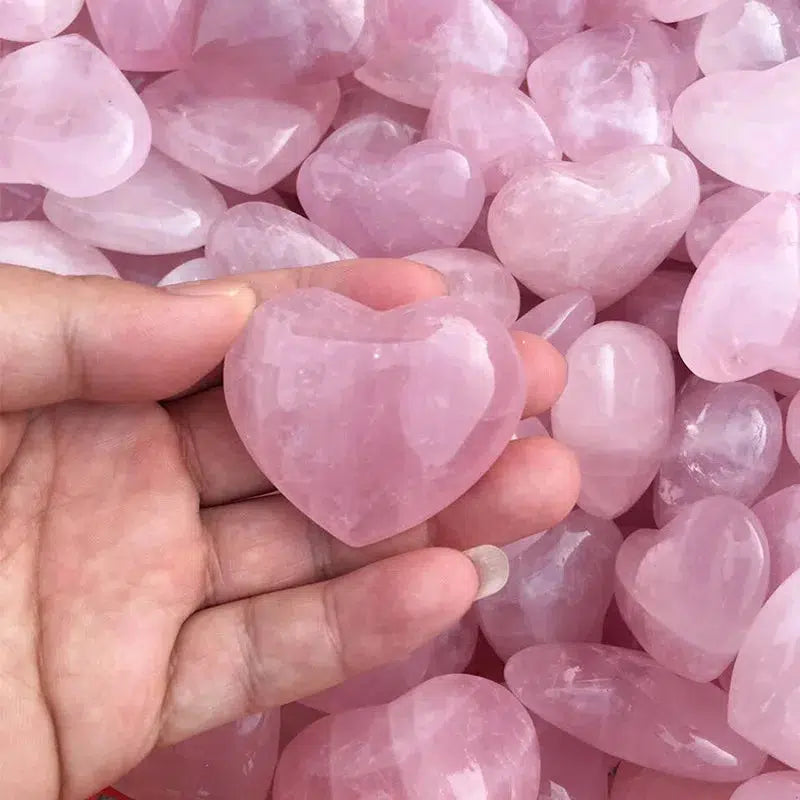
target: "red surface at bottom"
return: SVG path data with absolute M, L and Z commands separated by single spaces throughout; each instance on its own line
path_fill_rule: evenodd
M 133 800 L 127 796 L 113 789 L 109 788 L 102 791 L 98 794 L 88 799 L 91 800 Z

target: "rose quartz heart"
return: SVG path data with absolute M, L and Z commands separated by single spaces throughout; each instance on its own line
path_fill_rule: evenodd
M 506 12 L 528 37 L 530 53 L 532 57 L 545 51 L 582 29 L 589 0 L 565 0 L 555 3 L 550 0 L 495 0 L 496 5 Z
M 340 239 L 362 256 L 402 257 L 423 250 L 460 245 L 475 223 L 485 198 L 484 184 L 479 170 L 473 166 L 462 151 L 446 143 L 432 140 L 415 142 L 414 130 L 385 118 L 370 116 L 353 121 L 332 134 L 302 165 L 297 180 L 298 197 L 309 218 Z
M 753 506 L 752 510 L 760 520 L 768 543 L 770 556 L 770 576 L 768 594 L 770 595 L 788 578 L 800 568 L 800 485 L 791 485 L 768 496 Z
M 77 16 L 83 4 L 83 0 L 1 0 L 0 5 L 0 38 L 19 42 L 32 42 L 50 38 L 61 32 L 69 26 Z
M 758 776 L 739 787 L 731 797 L 731 800 L 796 800 L 800 795 L 800 772 L 781 771 Z
M 505 688 L 485 679 L 467 675 L 450 675 L 432 679 L 388 705 L 351 711 L 323 718 L 300 733 L 282 754 L 275 777 L 274 800 L 361 798 L 401 800 L 487 798 L 507 800 L 530 800 L 537 796 L 540 777 L 539 750 L 535 729 L 527 712 Z
M 521 416 L 525 391 L 520 361 L 510 336 L 498 320 L 469 303 L 446 297 L 385 312 L 376 312 L 343 297 L 321 290 L 302 290 L 260 305 L 224 363 L 226 400 L 234 425 L 256 463 L 290 501 L 334 536 L 353 546 L 365 545 L 399 533 L 433 516 L 462 494 L 484 474 L 508 443 Z
M 713 684 L 699 684 L 678 676 L 659 665 L 645 654 L 602 645 L 573 643 L 536 645 L 515 655 L 506 665 L 505 676 L 509 688 L 534 713 L 586 743 L 614 756 L 657 770 L 684 777 L 714 782 L 729 782 L 745 780 L 759 773 L 766 757 L 728 727 L 725 717 L 727 695 Z
M 402 103 L 379 93 L 363 84 L 352 76 L 343 76 L 339 81 L 341 89 L 341 101 L 331 127 L 337 129 L 358 118 L 372 114 L 376 114 L 412 128 L 421 134 L 425 126 L 429 110 Z
M 679 96 L 673 108 L 675 132 L 692 154 L 718 174 L 737 184 L 763 192 L 800 192 L 800 151 L 795 147 L 800 131 L 800 93 L 796 91 L 800 78 L 800 59 L 794 59 L 765 71 L 736 71 L 717 73 L 694 83 Z
M 647 769 L 624 761 L 615 775 L 609 800 L 729 800 L 738 784 L 717 784 L 691 780 Z
M 711 497 L 689 506 L 660 531 L 640 530 L 628 537 L 618 553 L 616 565 L 616 599 L 624 620 L 643 647 L 655 660 L 675 673 L 700 682 L 710 681 L 720 676 L 733 660 L 749 627 L 766 599 L 769 574 L 769 555 L 767 541 L 758 518 L 742 503 L 726 497 Z
M 596 315 L 595 303 L 590 294 L 579 290 L 558 295 L 540 303 L 517 320 L 512 327 L 513 330 L 519 330 L 541 336 L 564 355 L 574 341 L 594 324 Z
M 686 229 L 699 203 L 699 185 L 696 170 L 688 157 L 673 148 L 647 147 L 623 150 L 604 157 L 591 164 L 551 163 L 538 165 L 515 177 L 498 194 L 489 211 L 489 233 L 499 259 L 533 292 L 545 298 L 578 289 L 591 293 L 601 310 L 631 291 L 664 260 Z

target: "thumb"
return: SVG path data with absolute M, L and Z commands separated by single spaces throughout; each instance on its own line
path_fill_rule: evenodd
M 0 266 L 0 412 L 12 412 L 73 399 L 96 401 L 127 402 L 163 399 L 188 389 L 219 364 L 256 305 L 256 294 L 245 282 L 225 281 L 157 289 L 105 277 L 66 277 L 20 267 Z

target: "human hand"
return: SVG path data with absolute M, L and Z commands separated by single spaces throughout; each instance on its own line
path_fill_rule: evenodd
M 577 496 L 578 472 L 572 455 L 552 439 L 514 440 L 481 482 L 433 520 L 379 545 L 354 551 L 328 536 L 277 495 L 263 496 L 271 488 L 239 442 L 214 379 L 216 369 L 258 301 L 301 286 L 321 286 L 381 309 L 442 293 L 439 275 L 409 262 L 351 262 L 333 266 L 279 271 L 191 286 L 185 296 L 105 278 L 67 278 L 14 267 L 0 267 L 0 797 L 18 800 L 82 800 L 128 771 L 155 746 L 170 744 L 250 713 L 310 695 L 359 672 L 402 657 L 457 621 L 473 602 L 479 585 L 475 567 L 459 550 L 482 544 L 503 544 L 549 526 L 568 512 Z M 564 383 L 564 359 L 536 336 L 517 336 L 529 383 L 526 413 L 539 413 L 553 403 Z

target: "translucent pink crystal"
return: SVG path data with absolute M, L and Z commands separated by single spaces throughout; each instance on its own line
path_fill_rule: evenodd
M 527 39 L 522 30 L 490 0 L 372 0 L 370 7 L 371 20 L 376 30 L 376 45 L 373 57 L 354 73 L 359 80 L 379 92 L 402 102 L 428 108 L 442 80 L 454 72 L 479 72 L 501 77 L 514 87 L 521 84 L 529 61 Z
M 664 260 L 686 229 L 699 203 L 699 185 L 696 171 L 689 158 L 675 149 L 657 146 L 628 149 L 613 153 L 590 164 L 556 163 L 541 164 L 518 175 L 499 192 L 489 211 L 489 233 L 499 259 L 533 292 L 545 298 L 578 289 L 591 293 L 600 310 L 631 291 Z
M 771 371 L 767 371 L 748 379 L 748 382 L 762 387 L 782 397 L 793 396 L 800 390 L 800 379 L 787 376 L 777 372 Z
M 163 286 L 200 280 L 208 280 L 222 277 L 228 273 L 221 270 L 206 258 L 200 258 L 192 259 L 174 268 L 159 280 L 158 285 Z
M 342 92 L 341 99 L 332 127 L 337 129 L 358 118 L 372 114 L 377 114 L 413 128 L 421 133 L 425 126 L 429 110 L 402 103 L 379 93 L 365 85 L 351 76 L 345 76 L 339 81 Z
M 800 484 L 800 465 L 791 453 L 785 440 L 779 456 L 778 465 L 774 475 L 760 497 L 763 499 L 783 489 L 796 484 Z M 784 429 L 789 406 L 792 398 L 787 396 L 778 403 L 784 422 Z
M 44 211 L 50 221 L 62 230 L 95 246 L 143 255 L 153 255 L 188 251 L 204 245 L 211 225 L 227 208 L 221 194 L 208 180 L 154 150 L 138 173 L 116 188 L 89 198 L 73 199 L 50 191 L 44 201 Z
M 91 246 L 64 233 L 46 221 L 27 220 L 0 222 L 0 264 L 9 264 L 39 269 L 63 275 L 104 275 L 117 277 L 117 271 L 103 254 Z
M 234 797 L 238 800 L 263 800 L 270 786 L 277 759 L 280 716 L 277 711 L 249 717 L 190 739 L 170 748 L 155 751 L 131 772 L 114 785 L 123 792 L 135 798 L 150 800 L 199 800 Z
M 497 260 L 481 252 L 464 248 L 447 248 L 443 249 L 423 251 L 409 256 L 410 260 L 432 267 L 444 276 L 449 295 L 465 300 L 485 309 L 508 326 L 518 318 L 520 305 L 520 294 L 518 285 L 509 271 L 504 268 Z
M 800 377 L 800 327 L 797 314 L 800 297 L 797 275 L 800 268 L 800 200 L 779 192 L 764 199 L 738 220 L 720 238 L 701 263 L 688 288 L 680 313 L 678 339 L 681 357 L 694 374 L 711 381 L 724 382 L 744 379 L 771 369 Z
M 322 527 L 351 546 L 365 545 L 397 534 L 429 518 L 455 500 L 484 474 L 508 443 L 521 416 L 524 397 L 522 370 L 514 344 L 500 321 L 469 303 L 448 296 L 386 312 L 375 312 L 348 299 L 322 290 L 303 290 L 260 305 L 225 361 L 226 402 L 238 432 L 257 464 L 288 499 Z
M 412 129 L 385 118 L 370 116 L 357 119 L 332 134 L 303 164 L 297 180 L 298 197 L 309 218 L 343 241 L 361 256 L 404 256 L 423 250 L 459 245 L 476 222 L 485 197 L 484 184 L 480 173 L 460 150 L 446 143 L 433 140 L 418 142 Z
M 52 37 L 66 29 L 77 16 L 83 4 L 83 0 L 0 0 L 0 38 L 23 42 L 33 42 Z
M 610 800 L 729 800 L 738 784 L 719 784 L 697 781 L 647 769 L 624 761 L 615 775 Z
M 798 462 L 800 462 L 800 392 L 793 397 L 788 409 L 786 420 L 786 439 L 789 450 Z
M 351 711 L 321 719 L 299 734 L 289 745 L 280 759 L 275 780 L 273 800 L 337 800 L 347 798 L 390 798 L 394 800 L 418 800 L 435 797 L 440 800 L 482 797 L 509 800 L 530 800 L 537 797 L 540 775 L 538 744 L 535 729 L 527 712 L 506 689 L 486 679 L 465 675 L 449 675 L 430 680 L 388 705 Z
M 673 109 L 675 132 L 691 153 L 715 172 L 737 184 L 763 192 L 800 192 L 800 151 L 794 146 L 800 133 L 800 94 L 796 90 L 800 77 L 800 59 L 794 59 L 765 71 L 737 71 L 723 72 L 708 76 L 690 86 L 678 97 Z
M 528 37 L 531 57 L 541 53 L 582 29 L 589 0 L 560 0 L 556 2 L 549 0 L 495 0 L 496 4 L 514 20 Z
M 3 152 L 0 181 L 39 184 L 71 197 L 85 197 L 101 193 L 122 184 L 142 167 L 150 148 L 151 128 L 147 113 L 138 95 L 108 57 L 82 37 L 71 35 L 36 43 L 0 59 L 0 92 L 5 99 L 0 120 L 0 146 Z
M 593 0 L 587 2 L 585 23 L 592 28 L 618 22 L 627 22 L 634 19 L 645 18 L 652 18 L 652 14 L 645 9 L 643 0 Z
M 698 502 L 684 510 L 660 531 L 640 530 L 627 538 L 619 552 L 616 564 L 616 598 L 623 617 L 640 644 L 657 661 L 677 674 L 703 683 L 719 677 L 735 657 L 749 627 L 766 599 L 769 574 L 769 556 L 766 538 L 758 518 L 744 504 L 726 497 L 712 497 Z
M 757 776 L 741 786 L 731 796 L 731 800 L 796 800 L 800 795 L 800 773 L 789 771 L 780 771 Z
M 594 301 L 589 293 L 579 290 L 558 295 L 540 303 L 518 319 L 512 328 L 541 336 L 562 353 L 565 354 L 574 341 L 594 324 L 596 313 Z
M 784 581 L 800 568 L 800 485 L 791 485 L 765 498 L 752 507 L 761 523 L 769 546 L 770 562 L 770 576 L 768 594 L 772 594 Z
M 697 683 L 678 676 L 659 665 L 646 654 L 601 645 L 572 643 L 536 645 L 515 655 L 506 666 L 505 675 L 509 687 L 531 711 L 584 742 L 612 755 L 652 769 L 694 779 L 715 782 L 741 781 L 758 774 L 766 757 L 728 727 L 725 717 L 727 695 L 714 685 Z
M 580 641 L 600 641 L 604 620 L 614 589 L 614 562 L 623 538 L 614 522 L 593 517 L 578 509 L 574 511 L 561 523 L 548 531 L 528 537 L 505 548 L 510 561 L 510 580 L 499 593 L 478 602 L 477 609 L 482 631 L 498 655 L 505 660 L 530 645 L 547 642 Z
M 473 165 L 481 167 L 488 194 L 495 194 L 515 174 L 542 161 L 560 161 L 562 154 L 532 100 L 517 88 L 494 76 L 467 73 L 451 76 L 442 83 L 434 98 L 426 128 L 426 136 L 448 142 L 463 150 Z
M 265 80 L 240 72 L 220 76 L 212 66 L 198 65 L 192 69 L 168 74 L 146 88 L 141 95 L 153 122 L 153 142 L 156 147 L 182 164 L 221 183 L 250 194 L 258 194 L 273 186 L 294 170 L 319 142 L 334 117 L 339 100 L 339 89 L 335 82 L 308 86 L 270 87 Z
M 697 500 L 716 495 L 727 495 L 749 506 L 759 497 L 776 471 L 783 439 L 783 427 L 780 410 L 773 394 L 760 387 L 747 383 L 712 384 L 698 381 L 683 388 L 679 396 L 669 441 L 663 456 L 654 494 L 654 510 L 656 522 L 661 527 Z
M 674 374 L 671 354 L 666 345 L 649 329 L 629 323 L 612 321 L 596 325 L 577 339 L 567 353 L 569 377 L 566 389 L 552 410 L 553 437 L 574 448 L 580 460 L 582 483 L 579 506 L 589 513 L 609 519 L 618 516 L 633 505 L 654 477 L 668 439 L 674 411 Z
M 673 22 L 693 18 L 706 13 L 722 4 L 723 0 L 644 0 L 643 6 L 658 19 L 664 22 Z
M 29 184 L 0 184 L 0 221 L 22 220 L 42 217 L 42 204 L 46 192 L 43 187 Z

